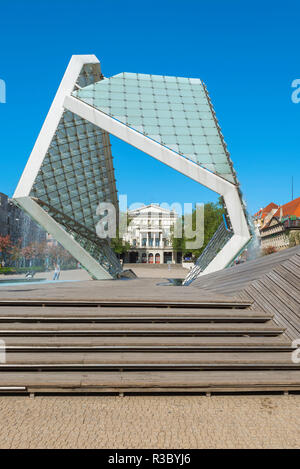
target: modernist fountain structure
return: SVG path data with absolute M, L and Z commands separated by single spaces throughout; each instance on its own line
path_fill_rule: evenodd
M 95 279 L 117 278 L 122 273 L 122 267 L 110 247 L 109 240 L 98 238 L 95 227 L 98 221 L 97 208 L 100 202 L 111 202 L 118 211 L 118 202 L 109 137 L 110 133 L 224 197 L 227 216 L 186 281 L 188 283 L 197 276 L 217 271 L 228 266 L 245 247 L 251 238 L 245 207 L 242 199 L 238 181 L 208 94 L 205 86 L 200 79 L 126 73 L 122 73 L 108 78 L 103 77 L 98 59 L 93 55 L 80 55 L 72 57 L 26 166 L 14 195 L 14 201 L 70 252 Z

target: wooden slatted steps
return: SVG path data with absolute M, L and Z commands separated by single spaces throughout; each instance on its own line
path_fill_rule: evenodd
M 291 360 L 293 349 L 284 332 L 284 328 L 274 323 L 272 312 L 252 311 L 248 302 L 230 300 L 220 303 L 174 301 L 169 303 L 165 301 L 144 302 L 138 301 L 121 301 L 65 302 L 53 300 L 46 301 L 0 302 L 0 338 L 6 342 L 6 363 L 0 363 L 0 392 L 19 390 L 26 392 L 182 392 L 207 392 L 263 390 L 300 390 L 300 365 Z
M 286 333 L 290 339 L 296 339 L 300 337 L 300 246 L 283 250 L 271 255 L 261 257 L 221 271 L 206 275 L 201 276 L 190 284 L 190 288 L 208 292 L 218 295 L 223 294 L 234 296 L 236 300 L 253 301 L 251 309 L 274 314 L 274 320 L 280 325 L 286 329 Z
M 273 336 L 280 335 L 284 330 L 270 321 L 266 323 L 252 323 L 248 324 L 230 323 L 221 324 L 209 322 L 210 323 L 173 323 L 169 322 L 165 323 L 149 323 L 146 325 L 143 323 L 124 323 L 120 322 L 107 324 L 91 323 L 80 324 L 76 323 L 67 324 L 58 322 L 56 323 L 3 323 L 0 326 L 0 337 L 13 336 L 50 336 L 54 335 L 65 336 L 133 336 L 233 336 Z
M 29 352 L 34 351 L 39 352 L 46 351 L 59 352 L 78 351 L 85 352 L 94 351 L 119 352 L 130 351 L 134 352 L 169 351 L 176 352 L 196 351 L 272 351 L 276 352 L 285 351 L 291 352 L 291 345 L 284 337 L 280 336 L 270 337 L 262 336 L 246 336 L 248 337 L 225 336 L 193 337 L 189 336 L 183 337 L 172 337 L 168 336 L 158 337 L 139 337 L 141 336 L 129 337 L 125 336 L 119 337 L 46 337 L 42 336 L 36 337 L 21 337 L 11 336 L 5 338 L 6 350 L 14 352 Z
M 176 355 L 171 352 L 152 352 L 142 354 L 131 352 L 71 353 L 52 352 L 36 353 L 17 353 L 7 352 L 6 364 L 0 364 L 0 371 L 13 370 L 29 371 L 34 369 L 41 370 L 102 370 L 143 370 L 147 369 L 156 370 L 185 370 L 192 369 L 196 370 L 233 369 L 238 369 L 242 370 L 247 369 L 263 369 L 267 370 L 274 369 L 300 369 L 300 366 L 291 362 L 291 356 L 290 352 L 282 352 L 278 353 L 270 352 L 223 352 L 220 356 L 220 352 L 194 352 L 190 353 L 182 352 Z
M 156 307 L 148 311 L 140 307 L 122 308 L 115 307 L 107 308 L 103 307 L 94 309 L 85 307 L 78 308 L 74 307 L 70 308 L 66 308 L 60 307 L 58 312 L 56 307 L 44 307 L 40 310 L 36 311 L 37 307 L 23 307 L 21 312 L 12 307 L 7 307 L 0 311 L 0 323 L 17 322 L 21 323 L 30 322 L 53 323 L 57 322 L 62 323 L 92 323 L 135 322 L 137 319 L 139 323 L 144 322 L 156 323 L 163 322 L 205 322 L 216 322 L 220 323 L 231 322 L 238 322 L 251 323 L 266 322 L 272 319 L 274 315 L 258 312 L 248 311 L 244 309 L 215 309 L 203 308 L 199 309 L 191 308 L 173 308 L 171 317 L 168 309 Z

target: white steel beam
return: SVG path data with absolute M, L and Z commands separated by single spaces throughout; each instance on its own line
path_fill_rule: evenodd
M 94 278 L 99 279 L 112 279 L 113 277 L 87 252 L 51 217 L 30 197 L 31 190 L 48 150 L 50 144 L 54 136 L 65 109 L 63 105 L 65 97 L 72 93 L 81 71 L 84 65 L 89 64 L 99 64 L 99 80 L 100 78 L 100 63 L 95 55 L 73 55 L 70 61 L 57 92 L 32 151 L 14 194 L 13 199 L 38 223 L 48 232 L 66 249 L 71 253 Z
M 64 103 L 64 107 L 76 114 L 140 150 L 208 188 L 224 197 L 227 210 L 231 223 L 234 235 L 231 239 L 218 254 L 203 273 L 210 273 L 225 268 L 243 248 L 247 244 L 251 237 L 246 219 L 238 192 L 237 187 L 233 184 L 162 145 L 139 132 L 131 128 L 90 105 L 72 96 L 66 96 Z
M 35 144 L 24 170 L 17 187 L 13 196 L 15 198 L 28 196 L 31 190 L 47 152 L 49 146 L 54 136 L 61 118 L 64 111 L 63 103 L 66 96 L 71 94 L 74 89 L 77 80 L 82 69 L 85 64 L 100 64 L 95 55 L 73 55 L 69 63 L 54 99 L 48 113 Z
M 75 258 L 80 262 L 80 263 L 91 275 L 94 279 L 112 279 L 112 277 L 89 253 L 61 226 L 37 203 L 30 197 L 20 197 L 15 199 L 18 205 L 27 213 L 49 233 Z

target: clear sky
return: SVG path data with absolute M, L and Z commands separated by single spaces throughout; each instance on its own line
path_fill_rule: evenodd
M 300 196 L 300 105 L 292 102 L 292 81 L 300 78 L 300 50 L 299 46 L 300 0 L 271 1 L 263 0 L 129 0 L 28 0 L 8 1 L 0 0 L 0 79 L 5 80 L 7 88 L 7 104 L 0 104 L 0 191 L 11 196 L 18 181 L 69 60 L 72 54 L 95 54 L 101 62 L 102 70 L 107 77 L 124 71 L 199 78 L 205 82 L 211 97 L 249 208 L 252 213 L 270 202 L 285 203 L 291 199 L 291 179 L 294 175 L 294 197 Z M 129 202 L 200 202 L 216 199 L 214 194 L 158 162 L 114 138 L 112 144 L 119 193 L 128 193 Z

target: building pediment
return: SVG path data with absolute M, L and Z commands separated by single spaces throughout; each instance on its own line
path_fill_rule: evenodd
M 154 204 L 149 204 L 149 205 L 138 208 L 133 210 L 129 210 L 128 213 L 130 215 L 136 215 L 134 216 L 141 215 L 148 215 L 150 212 L 154 214 L 158 214 L 160 213 L 170 215 L 171 213 L 175 213 L 171 210 L 170 210 L 163 208 L 158 205 Z

